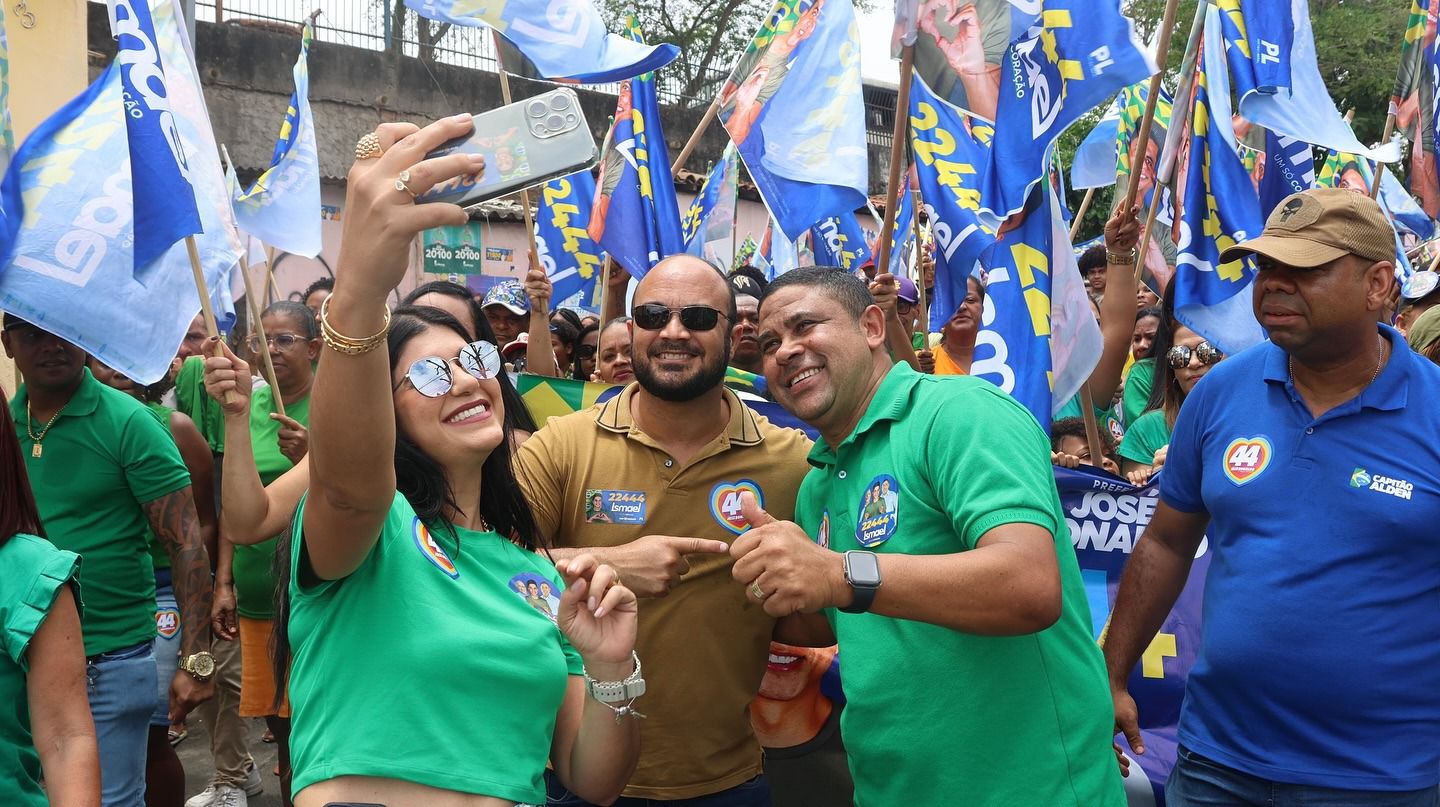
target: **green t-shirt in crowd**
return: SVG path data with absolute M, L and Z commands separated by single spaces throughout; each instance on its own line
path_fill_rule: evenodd
M 1106 409 L 1096 404 L 1093 408 L 1098 426 L 1108 432 L 1111 436 L 1113 441 L 1117 443 L 1123 438 L 1124 428 L 1120 420 L 1112 409 Z M 1072 417 L 1077 418 L 1082 417 L 1082 411 L 1081 396 L 1077 393 L 1054 415 L 1053 420 L 1057 421 Z
M 215 401 L 205 390 L 203 356 L 191 356 L 184 361 L 177 375 L 175 387 L 177 410 L 190 417 L 214 454 L 224 454 L 224 413 L 219 402 Z
M 232 565 L 237 604 L 237 615 L 252 619 L 272 619 L 274 611 L 274 596 L 278 581 L 274 571 L 274 555 L 278 541 L 273 538 L 254 545 L 236 545 Z M 281 422 L 270 417 L 274 410 L 272 389 L 268 385 L 255 388 L 252 392 L 250 422 L 252 450 L 261 481 L 267 486 L 294 465 L 280 452 L 278 440 Z M 309 395 L 297 401 L 285 401 L 286 414 L 308 428 Z
M 152 566 L 156 569 L 169 569 L 171 565 L 171 560 L 167 550 L 147 524 L 146 528 L 148 548 L 152 562 Z M 145 407 L 154 413 L 166 430 L 173 438 L 170 417 L 176 411 L 160 403 L 152 402 L 145 402 Z
M 54 605 L 62 585 L 75 582 L 79 569 L 79 557 L 71 552 L 59 550 L 43 538 L 18 533 L 0 547 L 0 632 L 4 653 L 0 657 L 0 703 L 12 704 L 0 710 L 0 746 L 8 750 L 0 754 L 0 793 L 7 794 L 4 803 L 18 807 L 47 807 L 49 801 L 41 787 L 41 764 L 33 740 L 27 693 L 28 649 L 33 638 Z M 77 591 L 74 598 L 78 609 L 81 600 Z
M 316 782 L 349 775 L 388 777 L 446 789 L 533 804 L 545 804 L 543 777 L 569 676 L 583 673 L 582 660 L 554 624 L 561 588 L 557 571 L 543 555 L 525 550 L 493 532 L 426 528 L 405 498 L 397 492 L 376 544 L 358 569 L 345 578 L 304 588 L 300 569 L 309 569 L 299 528 L 292 537 L 289 635 L 294 653 L 288 690 L 293 706 L 291 745 L 295 793 Z
M 1145 358 L 1134 362 L 1126 375 L 1122 400 L 1122 412 L 1124 427 L 1127 429 L 1138 420 L 1144 411 L 1152 392 L 1155 369 L 1155 358 Z
M 1032 415 L 993 385 L 971 377 L 922 375 L 899 363 L 886 376 L 852 434 L 835 449 L 819 440 L 808 457 L 813 466 L 797 496 L 797 521 L 818 543 L 837 552 L 864 548 L 879 554 L 942 555 L 973 551 L 984 533 L 1008 523 L 1037 524 L 1052 533 L 1062 587 L 1062 612 L 1056 624 L 1037 633 L 1018 636 L 980 636 L 916 621 L 827 610 L 842 653 L 847 703 L 840 719 L 859 807 L 914 805 L 1124 807 L 1123 787 L 1112 750 L 1113 711 L 1100 649 L 1092 639 L 1089 606 L 1053 479 L 1048 442 Z M 868 495 L 883 502 L 882 512 L 860 519 Z
M 42 457 L 32 456 L 33 441 L 27 434 L 28 387 L 22 386 L 10 405 L 27 471 L 47 536 L 57 547 L 77 553 L 84 559 L 80 580 L 89 601 L 82 626 L 86 656 L 127 648 L 155 637 L 155 576 L 147 541 L 148 520 L 142 505 L 186 488 L 191 480 L 172 437 L 151 411 L 129 395 L 100 383 L 86 368 L 79 387 L 44 437 Z M 37 434 L 44 424 L 36 423 Z
M 1152 465 L 1155 452 L 1170 443 L 1172 430 L 1166 419 L 1164 411 L 1157 409 L 1145 413 L 1135 420 L 1127 432 L 1118 452 L 1123 459 L 1146 465 Z

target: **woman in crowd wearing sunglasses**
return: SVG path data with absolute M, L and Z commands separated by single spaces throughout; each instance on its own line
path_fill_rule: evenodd
M 345 225 L 336 287 L 321 313 L 326 366 L 316 379 L 310 436 L 310 484 L 289 534 L 275 665 L 282 671 L 294 652 L 288 683 L 294 708 L 292 751 L 296 805 L 314 807 L 334 802 L 378 803 L 393 807 L 509 807 L 517 802 L 543 803 L 547 761 L 571 790 L 602 804 L 617 797 L 637 761 L 638 737 L 629 702 L 644 689 L 634 651 L 636 600 L 611 569 L 584 555 L 553 565 L 540 553 L 535 523 L 510 465 L 498 352 L 493 344 L 475 341 L 450 315 L 427 307 L 388 313 L 384 301 L 407 271 L 409 243 L 423 229 L 465 221 L 460 207 L 441 203 L 413 205 L 413 196 L 444 180 L 483 168 L 478 154 L 421 160 L 429 150 L 472 129 L 469 115 L 444 119 L 423 129 L 390 122 L 362 140 L 348 179 Z M 550 617 L 519 593 L 531 581 L 559 590 L 566 583 Z M 214 370 L 212 390 L 235 388 L 235 370 Z
M 1167 291 L 1161 311 L 1161 321 L 1152 343 L 1151 354 L 1155 359 L 1154 383 L 1149 403 L 1143 413 L 1127 429 L 1119 450 L 1124 474 L 1135 484 L 1143 484 L 1164 465 L 1173 428 L 1183 401 L 1202 376 L 1224 357 L 1223 353 L 1203 337 L 1177 321 L 1174 316 L 1172 295 Z

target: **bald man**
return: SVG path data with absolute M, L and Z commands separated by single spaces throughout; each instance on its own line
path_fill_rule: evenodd
M 700 259 L 681 255 L 662 260 L 638 283 L 630 324 L 635 380 L 609 402 L 551 421 L 522 446 L 516 459 L 539 530 L 552 541 L 556 559 L 588 552 L 619 570 L 623 582 L 648 600 L 641 606 L 637 649 L 649 688 L 634 705 L 641 713 L 642 755 L 619 805 L 640 805 L 650 801 L 766 807 L 772 802 L 762 771 L 761 748 L 751 729 L 747 711 L 764 675 L 774 621 L 730 579 L 729 543 L 749 527 L 741 512 L 740 491 L 748 490 L 762 498 L 768 511 L 792 514 L 796 492 L 806 470 L 810 442 L 800 431 L 774 427 L 723 386 L 736 312 L 732 293 L 721 273 Z M 550 805 L 585 805 L 552 780 Z M 598 504 L 610 519 L 592 519 Z

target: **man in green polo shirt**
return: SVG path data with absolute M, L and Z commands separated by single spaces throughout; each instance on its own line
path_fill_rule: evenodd
M 1111 744 L 1113 720 L 1101 654 L 1091 637 L 1090 614 L 1050 470 L 1048 444 L 1033 416 L 997 388 L 976 378 L 924 376 L 888 358 L 884 317 L 860 280 L 835 270 L 810 268 L 791 271 L 772 283 L 761 303 L 761 340 L 768 386 L 784 408 L 820 430 L 795 507 L 797 524 L 774 520 L 746 495 L 744 512 L 754 528 L 733 541 L 734 576 L 770 615 L 782 618 L 777 641 L 814 645 L 840 642 L 847 704 L 841 720 L 859 807 L 908 804 L 1025 805 L 1109 807 L 1126 803 Z
M 157 686 L 152 644 L 156 634 L 155 587 L 146 529 L 148 525 L 168 551 L 183 629 L 180 667 L 170 684 L 170 718 L 178 720 L 213 693 L 210 647 L 211 570 L 194 506 L 188 472 L 170 435 L 156 417 L 135 399 L 96 380 L 87 368 L 83 350 L 7 313 L 0 340 L 26 379 L 10 405 L 37 505 L 50 542 L 82 556 L 80 580 L 85 603 L 82 620 L 90 700 L 100 754 L 102 798 L 105 807 L 135 807 L 143 803 L 147 729 Z

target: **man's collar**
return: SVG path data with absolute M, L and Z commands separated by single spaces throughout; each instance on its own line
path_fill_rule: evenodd
M 807 458 L 811 464 L 817 466 L 834 464 L 836 451 L 839 447 L 855 441 L 868 430 L 882 421 L 899 420 L 904 414 L 907 408 L 911 392 L 924 376 L 910 367 L 908 363 L 901 361 L 894 364 L 879 384 L 855 427 L 837 447 L 831 448 L 823 436 L 817 439 Z
M 62 412 L 62 416 L 86 416 L 94 413 L 98 405 L 102 384 L 94 377 L 87 366 L 82 371 L 83 375 L 79 384 L 69 401 L 65 404 Z M 17 411 L 21 411 L 29 399 L 28 383 L 20 387 L 15 397 Z
M 640 391 L 639 381 L 631 381 L 621 393 L 603 404 L 596 420 L 597 426 L 617 434 L 628 435 L 645 435 L 634 421 L 632 407 L 634 398 Z M 731 390 L 720 387 L 729 409 L 729 419 L 725 434 L 729 444 L 746 446 L 757 445 L 763 441 L 763 436 L 754 412 Z
M 1412 368 L 1412 363 L 1416 358 L 1398 331 L 1383 323 L 1377 323 L 1379 333 L 1390 342 L 1391 348 L 1389 360 L 1374 381 L 1362 390 L 1359 397 L 1361 407 L 1385 411 L 1403 409 L 1408 402 L 1408 383 Z M 1264 377 L 1266 381 L 1284 384 L 1293 390 L 1293 380 L 1290 373 L 1289 354 L 1273 342 L 1267 342 L 1267 351 L 1264 363 Z

